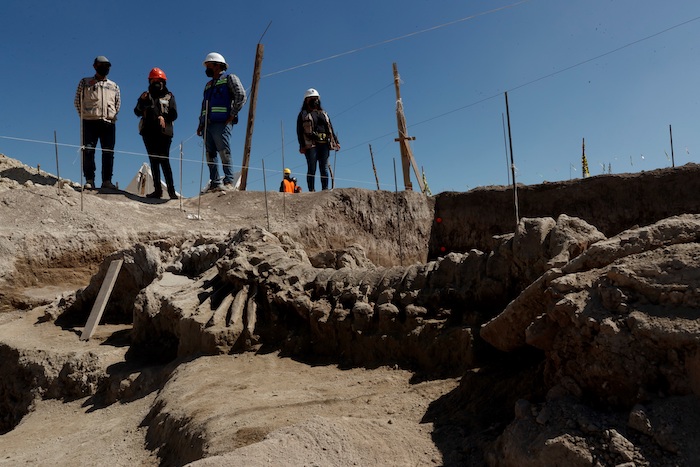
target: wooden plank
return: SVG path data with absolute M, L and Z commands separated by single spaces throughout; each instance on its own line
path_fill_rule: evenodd
M 104 280 L 90 314 L 80 339 L 85 341 L 91 338 L 100 320 L 121 268 L 123 260 L 113 260 L 110 265 Z

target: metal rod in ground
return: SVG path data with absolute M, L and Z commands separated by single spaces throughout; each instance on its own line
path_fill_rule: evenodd
M 57 134 L 55 129 L 54 131 L 54 141 L 55 145 L 56 163 L 56 167 L 57 167 L 56 171 L 58 180 L 57 182 L 57 186 L 60 191 L 61 186 L 61 182 L 59 168 L 58 146 L 57 143 Z
M 377 189 L 378 190 L 380 190 L 380 186 L 379 182 L 375 163 L 372 148 L 370 143 L 369 145 L 369 149 L 371 157 L 372 166 L 375 178 Z
M 510 179 L 509 162 L 508 160 L 509 158 L 507 143 L 506 131 L 505 126 L 505 120 L 503 112 L 502 114 L 502 126 L 503 130 L 504 148 L 505 155 L 506 161 L 507 177 L 507 181 L 509 185 L 511 181 Z
M 672 129 L 671 125 L 669 125 L 670 139 L 671 149 L 672 167 L 675 167 L 674 151 L 673 144 Z
M 507 92 L 505 92 L 506 112 L 507 116 L 508 132 L 509 138 L 510 156 L 512 179 L 513 188 L 514 196 L 514 205 L 516 221 L 516 228 L 519 222 L 519 212 L 518 205 L 517 188 L 515 174 L 515 168 L 513 155 L 512 142 L 512 136 L 511 129 L 509 112 L 508 97 Z
M 83 210 L 83 193 L 85 188 L 83 183 L 84 163 L 83 159 L 84 157 L 84 140 L 83 117 L 83 92 L 81 92 L 80 99 L 80 146 L 79 150 L 80 154 L 80 182 L 81 188 L 80 192 L 81 194 L 80 199 L 81 213 Z
M 399 261 L 401 266 L 403 265 L 402 261 L 403 257 L 402 251 L 401 232 L 400 214 L 399 203 L 399 199 L 397 177 L 396 170 L 395 157 L 393 160 L 393 168 L 394 172 L 396 201 L 397 215 L 398 244 L 399 246 Z
M 183 203 L 182 198 L 183 194 L 182 183 L 183 159 L 183 143 L 181 140 L 180 147 L 180 184 L 179 182 L 180 188 L 180 192 L 179 201 L 180 209 L 182 212 L 183 208 Z
M 205 163 L 206 151 L 206 147 L 208 120 L 208 114 L 209 102 L 207 101 L 205 105 L 204 126 L 204 130 L 202 136 L 202 161 L 200 167 L 200 173 L 199 190 L 197 209 L 197 219 L 201 221 L 200 210 L 202 192 L 202 188 L 203 168 Z M 209 185 L 214 181 L 210 180 Z
M 270 222 L 268 206 L 267 192 L 266 183 L 266 174 L 264 162 L 264 159 L 262 159 L 262 168 L 263 174 L 264 192 L 265 202 L 266 214 L 268 231 L 270 231 Z
M 336 168 L 337 150 L 335 150 L 334 153 L 333 171 L 332 188 L 335 188 L 335 180 Z
M 283 179 L 284 177 L 285 162 L 284 145 L 284 132 L 283 121 L 281 121 L 281 132 L 282 152 L 281 150 L 282 157 Z M 286 219 L 286 192 L 283 192 L 283 219 Z

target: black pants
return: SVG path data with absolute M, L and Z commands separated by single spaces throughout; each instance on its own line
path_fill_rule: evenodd
M 175 195 L 175 190 L 172 171 L 169 159 L 169 155 L 172 139 L 172 137 L 159 134 L 150 135 L 146 133 L 143 137 L 144 142 L 149 158 L 152 171 L 154 184 L 155 188 L 154 192 L 158 195 L 162 194 L 161 176 L 160 173 L 162 169 L 169 195 Z
M 102 151 L 102 164 L 101 173 L 103 182 L 111 182 L 113 171 L 115 137 L 116 133 L 115 124 L 101 120 L 83 120 L 83 143 L 84 148 L 83 153 L 83 169 L 86 180 L 94 182 L 96 169 L 95 158 L 95 149 L 99 140 Z

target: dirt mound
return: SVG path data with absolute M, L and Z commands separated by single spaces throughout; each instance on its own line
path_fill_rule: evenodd
M 79 187 L 0 155 L 0 415 L 2 464 L 32 463 L 136 465 L 309 464 L 332 465 L 695 465 L 700 458 L 696 446 L 700 428 L 693 414 L 698 403 L 698 298 L 700 219 L 695 200 L 683 199 L 697 167 L 523 188 L 523 217 L 516 226 L 503 202 L 508 190 L 498 187 L 427 198 L 418 193 L 392 193 L 350 189 L 298 194 L 239 192 L 207 194 L 197 199 L 157 201 L 118 192 L 80 192 Z M 97 333 L 87 342 L 78 338 L 114 259 L 124 262 Z M 614 207 L 605 212 L 581 208 L 592 185 Z M 636 204 L 618 201 L 620 184 L 638 196 Z M 578 199 L 575 207 L 560 200 Z

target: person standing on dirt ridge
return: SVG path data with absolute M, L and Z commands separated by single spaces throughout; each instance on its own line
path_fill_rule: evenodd
M 231 161 L 230 146 L 230 137 L 233 125 L 238 124 L 238 113 L 246 102 L 247 95 L 238 77 L 234 74 L 226 72 L 228 65 L 222 55 L 212 51 L 205 58 L 203 63 L 207 77 L 212 79 L 205 85 L 197 135 L 203 136 L 204 140 L 207 162 L 210 174 L 210 182 L 206 191 L 221 191 L 225 189 L 235 190 Z M 224 176 L 223 183 L 219 180 L 218 165 L 216 159 L 217 151 L 221 158 Z
M 155 198 L 160 199 L 162 195 L 162 187 L 160 173 L 162 167 L 168 193 L 170 199 L 178 199 L 175 189 L 172 171 L 169 159 L 169 154 L 173 136 L 173 123 L 177 118 L 177 108 L 174 95 L 168 89 L 166 85 L 167 79 L 166 75 L 160 68 L 153 68 L 148 75 L 148 91 L 142 93 L 138 100 L 134 111 L 135 115 L 141 117 L 139 124 L 139 132 L 143 139 L 149 158 L 153 175 L 154 191 L 146 195 L 147 198 Z
M 297 180 L 295 177 L 291 177 L 291 170 L 288 168 L 284 168 L 284 177 L 281 183 L 279 192 L 292 193 L 299 193 L 302 191 L 301 187 L 297 185 Z
M 81 120 L 81 127 L 83 170 L 86 180 L 84 189 L 95 189 L 95 149 L 99 140 L 102 151 L 102 165 L 101 169 L 102 181 L 101 189 L 112 189 L 116 188 L 112 181 L 116 132 L 115 124 L 121 103 L 119 86 L 112 80 L 107 79 L 111 66 L 110 61 L 104 56 L 98 56 L 94 59 L 93 66 L 96 75 L 80 79 L 74 100 L 74 104 Z
M 328 190 L 328 161 L 331 149 L 336 151 L 341 148 L 328 115 L 321 106 L 320 95 L 316 89 L 310 88 L 305 92 L 303 104 L 297 120 L 297 133 L 300 153 L 305 155 L 307 162 L 307 184 L 309 192 L 315 192 L 315 183 L 316 165 L 318 164 L 320 171 L 321 186 L 322 190 Z

